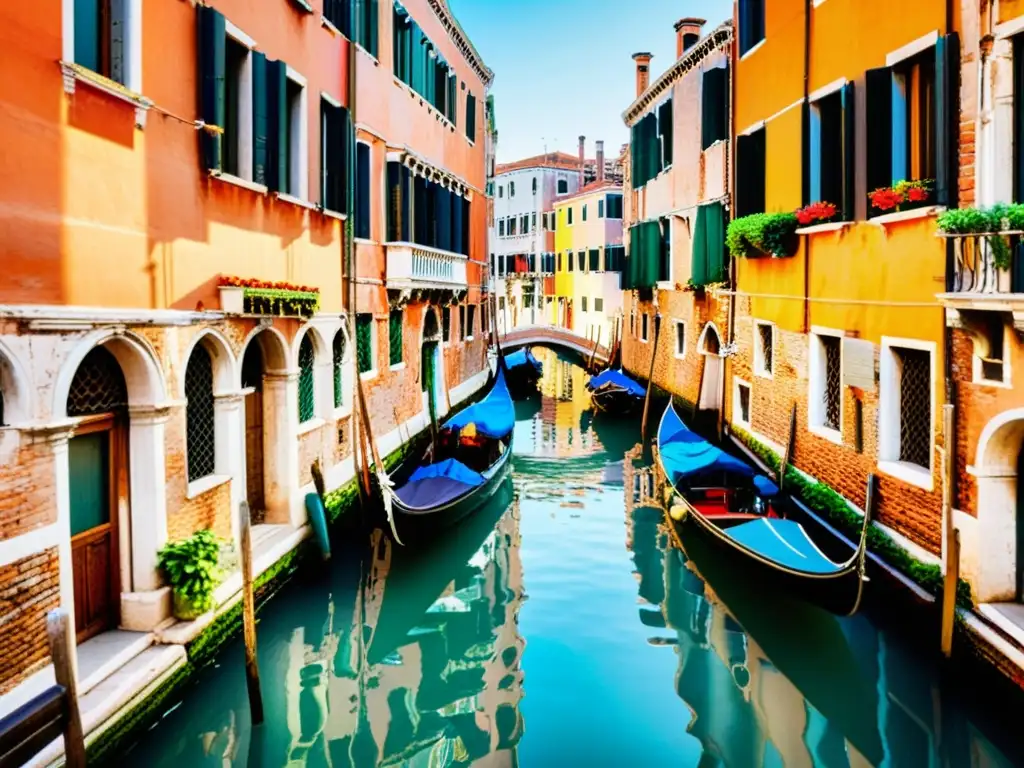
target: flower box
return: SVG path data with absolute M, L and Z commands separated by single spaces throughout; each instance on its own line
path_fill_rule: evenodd
M 282 282 L 263 281 L 253 278 L 246 279 L 228 276 L 222 276 L 218 287 L 221 294 L 221 306 L 224 311 L 241 314 L 301 317 L 310 317 L 319 310 L 319 289 Z
M 222 311 L 231 314 L 242 314 L 244 310 L 244 293 L 245 289 L 239 286 L 225 286 L 223 285 L 218 287 L 220 298 L 220 306 Z
M 933 187 L 934 181 L 930 179 L 909 181 L 903 180 L 890 186 L 877 189 L 868 194 L 871 211 L 871 217 L 912 210 L 933 205 Z

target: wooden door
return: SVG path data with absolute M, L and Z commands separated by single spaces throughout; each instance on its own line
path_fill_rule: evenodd
M 69 442 L 70 522 L 76 639 L 81 642 L 116 625 L 119 613 L 120 579 L 118 552 L 118 496 L 121 491 L 119 479 L 125 476 L 124 428 L 117 426 L 112 415 L 83 421 Z
M 264 486 L 263 431 L 263 411 L 262 392 L 257 390 L 245 395 L 245 409 L 246 429 L 245 434 L 246 456 L 247 497 L 251 512 L 255 514 L 260 513 L 265 509 Z

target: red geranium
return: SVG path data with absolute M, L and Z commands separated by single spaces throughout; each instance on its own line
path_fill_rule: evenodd
M 219 277 L 218 286 L 276 290 L 311 293 L 320 293 L 316 287 L 293 284 L 283 281 L 267 281 L 254 278 L 243 278 L 235 276 L 229 276 L 223 275 Z
M 923 202 L 927 200 L 929 196 L 929 191 L 926 187 L 920 186 L 913 186 L 908 189 L 907 197 L 910 202 Z
M 815 223 L 831 221 L 837 214 L 838 210 L 836 205 L 825 201 L 820 201 L 811 204 L 801 209 L 797 210 L 795 214 L 798 222 L 802 226 L 807 226 Z
M 886 211 L 893 210 L 905 201 L 905 194 L 892 188 L 879 188 L 868 194 L 872 206 L 879 210 Z

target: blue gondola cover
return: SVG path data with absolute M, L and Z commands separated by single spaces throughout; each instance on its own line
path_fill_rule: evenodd
M 506 366 L 510 370 L 521 366 L 530 365 L 539 373 L 542 371 L 542 363 L 534 357 L 530 350 L 524 348 L 505 357 Z
M 797 521 L 774 518 L 761 518 L 724 530 L 725 534 L 748 549 L 774 562 L 795 570 L 808 573 L 828 574 L 840 571 L 843 566 L 835 563 L 825 556 L 810 539 L 805 530 Z
M 419 467 L 413 473 L 407 483 L 395 491 L 401 501 L 409 507 L 420 508 L 443 504 L 457 498 L 473 488 L 484 484 L 486 478 L 454 459 L 448 459 L 437 463 Z
M 503 438 L 510 434 L 514 427 L 515 413 L 513 403 L 505 381 L 504 371 L 499 367 L 496 381 L 492 389 L 483 400 L 468 407 L 444 423 L 443 428 L 460 430 L 473 423 L 478 434 L 492 438 Z
M 625 389 L 629 393 L 635 396 L 640 397 L 644 395 L 646 390 L 640 384 L 629 377 L 620 370 L 606 369 L 606 370 L 590 378 L 586 387 L 591 391 L 608 384 Z

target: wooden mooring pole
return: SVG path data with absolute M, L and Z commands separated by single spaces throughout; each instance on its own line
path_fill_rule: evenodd
M 68 612 L 63 608 L 59 608 L 47 613 L 47 631 L 56 683 L 64 689 L 67 710 L 63 725 L 63 735 L 65 751 L 65 764 L 71 768 L 84 768 L 86 764 L 86 754 L 83 729 L 81 721 L 78 700 L 76 675 L 72 664 L 75 640 L 71 633 Z
M 596 340 L 588 362 L 587 369 L 588 373 L 593 371 L 593 367 L 594 361 L 600 342 L 602 328 L 599 324 L 597 328 Z
M 653 378 L 660 334 L 660 316 L 656 315 L 654 321 L 654 337 L 646 391 L 642 419 L 642 442 L 646 442 L 646 437 L 647 433 L 646 429 L 652 388 L 653 388 Z
M 960 563 L 960 532 L 956 530 L 953 515 L 953 492 L 955 472 L 955 437 L 954 426 L 955 406 L 947 403 L 943 408 L 942 500 L 943 506 L 945 562 L 945 572 L 942 601 L 941 628 L 941 651 L 947 658 L 951 657 Z
M 257 659 L 257 648 L 251 529 L 251 523 L 248 502 L 242 501 L 239 506 L 240 522 L 240 536 L 243 586 L 242 596 L 243 606 L 243 627 L 245 651 L 246 678 L 252 724 L 259 725 L 264 721 L 264 715 Z
M 796 433 L 796 425 L 797 407 L 794 401 L 791 410 L 791 414 L 789 426 L 789 430 L 787 442 L 778 473 L 777 482 L 780 492 L 783 488 L 786 469 L 791 459 Z

